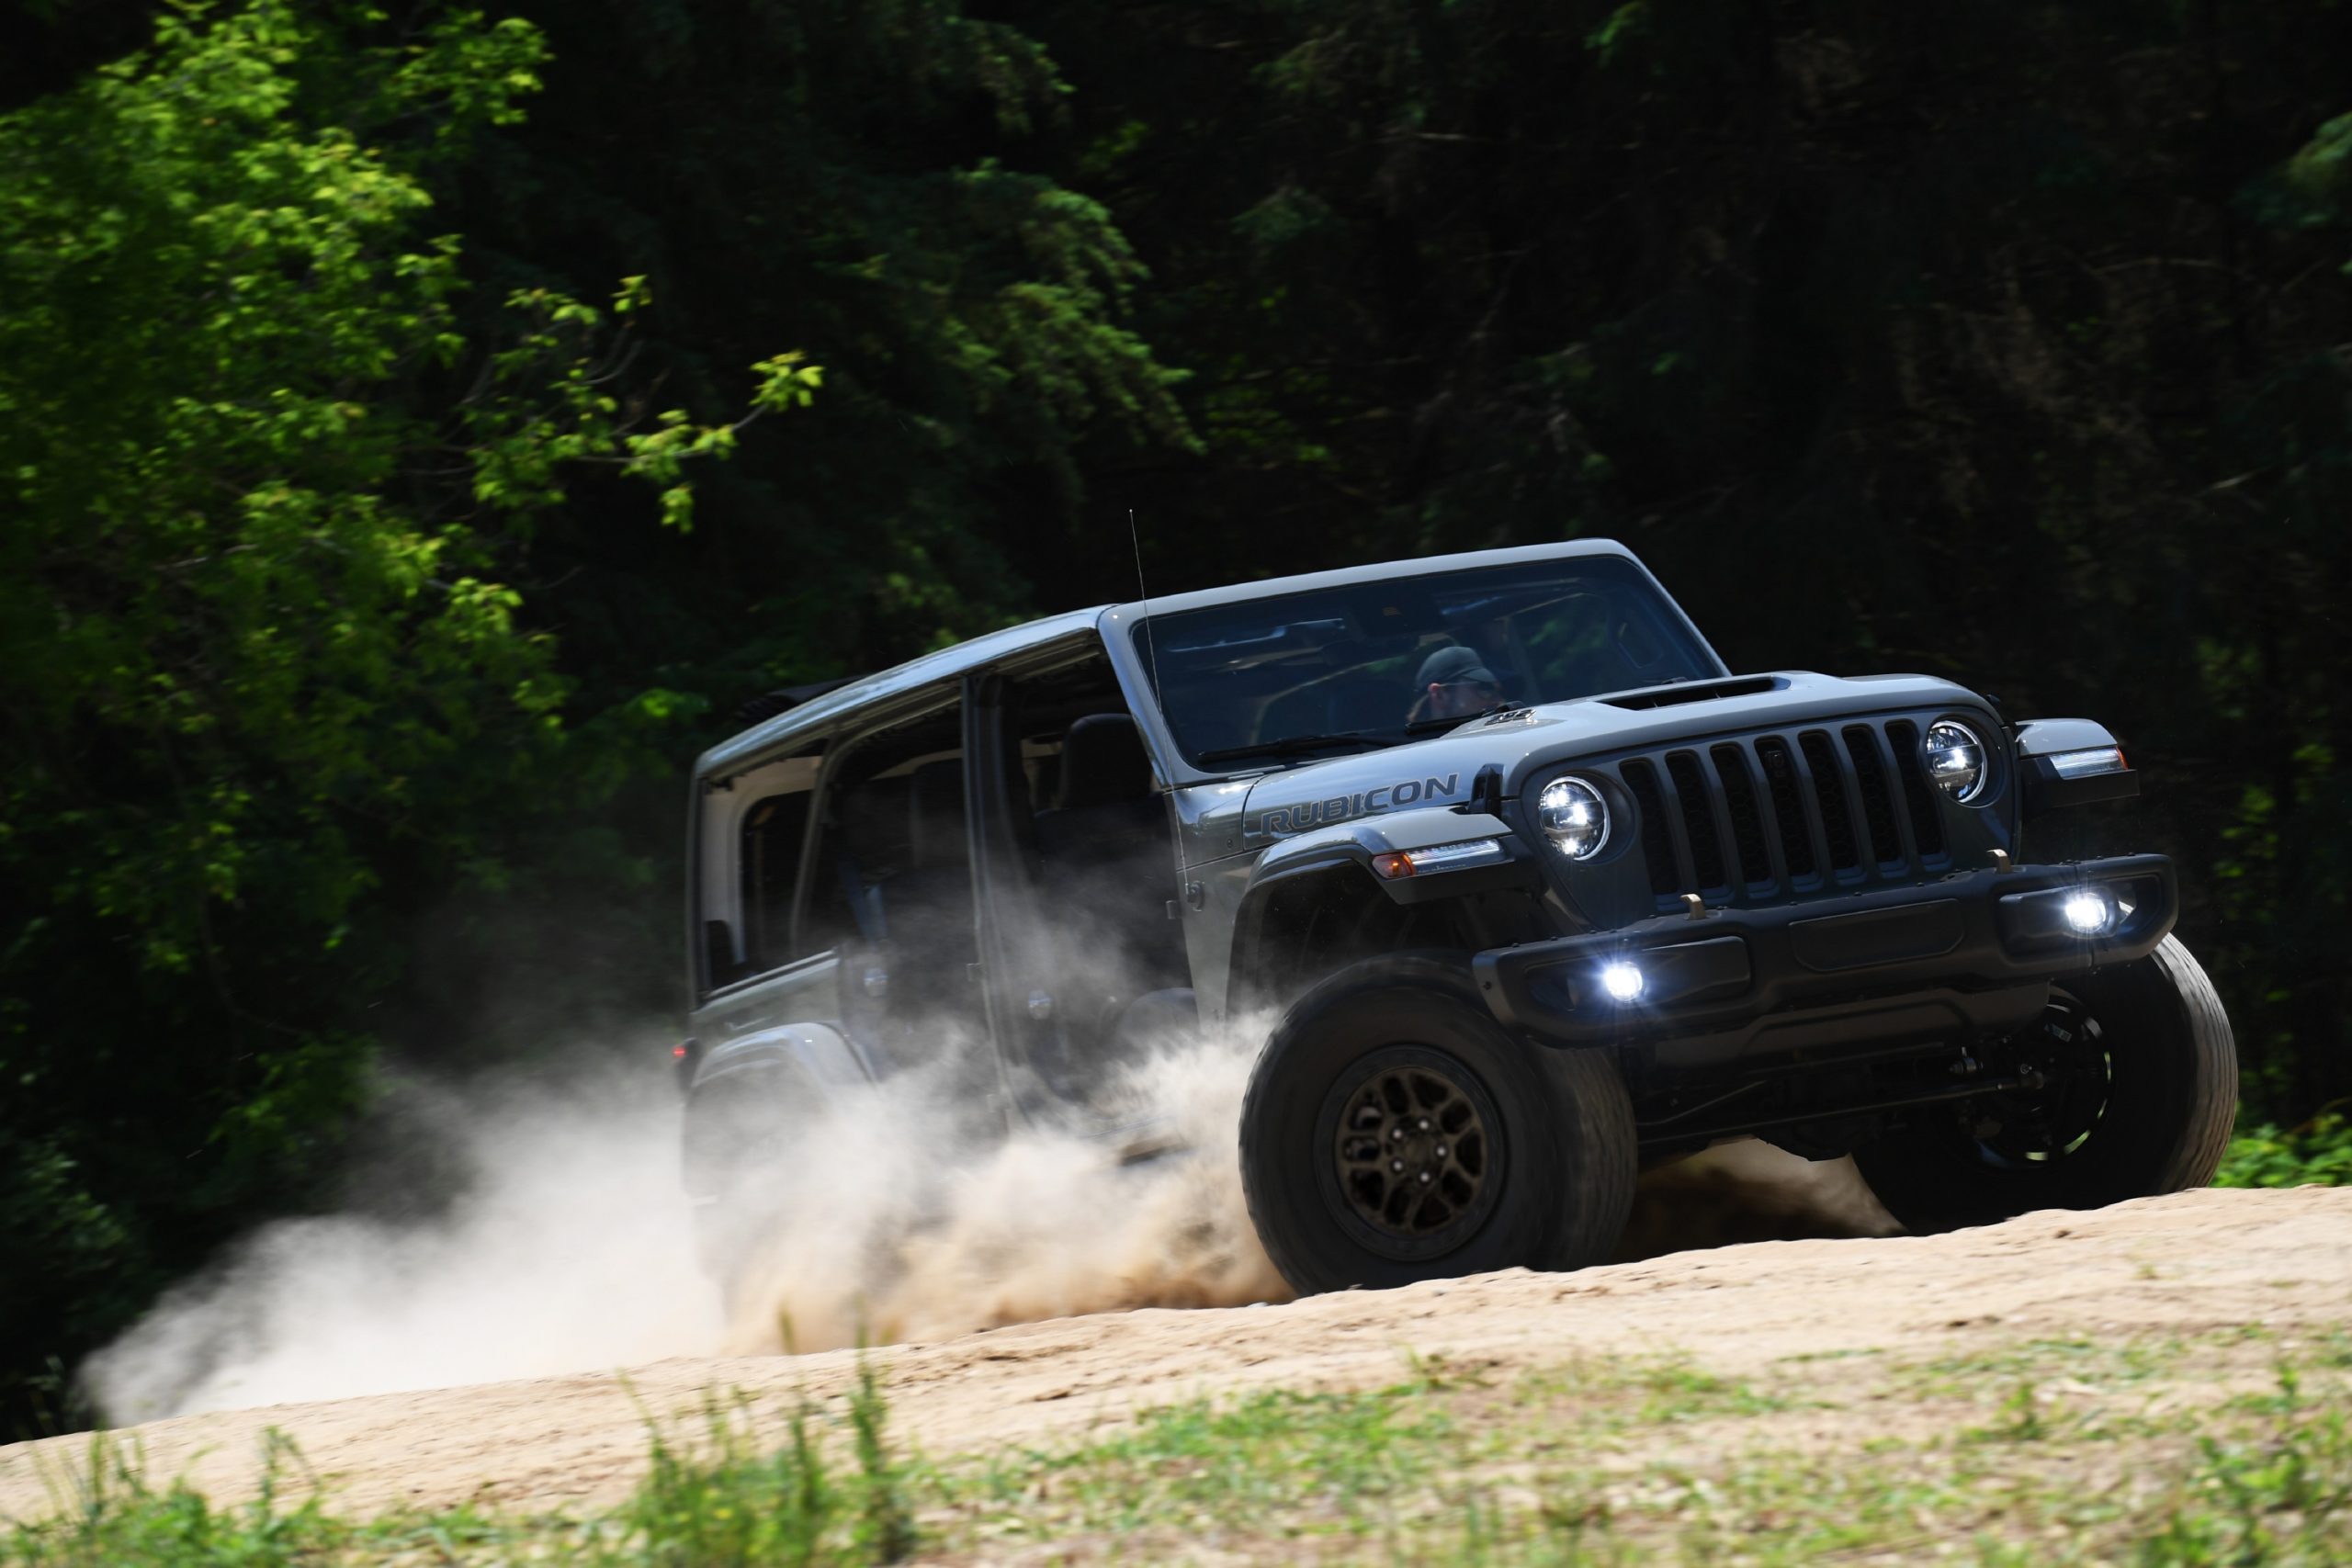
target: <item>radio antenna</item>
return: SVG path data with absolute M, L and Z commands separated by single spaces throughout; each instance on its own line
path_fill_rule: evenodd
M 1139 597 L 1142 608 L 1142 626 L 1147 633 L 1147 646 L 1150 649 L 1152 684 L 1155 705 L 1160 708 L 1164 720 L 1164 705 L 1161 701 L 1160 679 L 1156 639 L 1149 637 L 1151 615 L 1149 595 L 1146 581 L 1136 513 L 1130 506 L 1129 514 L 1131 543 L 1137 578 Z
M 1168 729 L 1156 638 L 1152 634 L 1150 598 L 1146 581 L 1136 511 L 1129 507 L 1131 547 L 1135 559 L 1142 613 L 1141 626 L 1150 655 L 1150 672 L 1154 705 L 1163 728 Z M 1169 818 L 1171 838 L 1171 852 L 1180 885 L 1183 880 L 1184 862 L 1181 822 L 1171 807 Z M 1181 919 L 1182 906 L 1173 899 L 1168 905 L 1170 919 Z

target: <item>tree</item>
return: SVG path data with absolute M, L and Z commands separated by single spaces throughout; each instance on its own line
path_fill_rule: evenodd
M 430 176 L 487 128 L 514 121 L 544 53 L 535 28 L 451 11 L 402 36 L 363 9 L 323 22 L 297 6 L 260 0 L 231 11 L 191 3 L 165 10 L 149 49 L 0 119 L 0 718 L 9 759 L 0 805 L 0 1342 L 66 1356 L 103 1334 L 257 1203 L 284 1201 L 315 1178 L 360 1094 L 371 1043 L 363 1019 L 400 975 L 403 937 L 386 914 L 465 884 L 496 885 L 529 818 L 576 819 L 608 793 L 673 699 L 646 690 L 585 728 L 567 728 L 551 639 L 526 626 L 498 570 L 582 464 L 655 482 L 673 524 L 689 516 L 684 463 L 730 450 L 740 427 L 650 412 L 620 389 L 628 349 L 605 313 L 543 288 L 514 293 L 492 331 L 465 332 L 458 241 L 425 232 Z M 787 355 L 757 365 L 745 389 L 755 412 L 806 403 L 818 371 Z M 641 310 L 642 283 L 629 282 L 614 310 Z

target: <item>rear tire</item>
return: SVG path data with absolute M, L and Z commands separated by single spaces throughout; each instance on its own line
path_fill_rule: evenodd
M 697 1258 L 705 1273 L 718 1286 L 728 1316 L 738 1315 L 765 1241 L 786 1213 L 783 1196 L 790 1185 L 781 1179 L 796 1122 L 803 1125 L 825 1102 L 821 1088 L 793 1064 L 774 1060 L 750 1063 L 695 1087 L 684 1118 L 683 1163 L 685 1188 L 692 1202 Z
M 2169 936 L 2145 959 L 2077 976 L 2055 987 L 2043 1019 L 1989 1055 L 1995 1071 L 2029 1070 L 2041 1076 L 2041 1088 L 1999 1093 L 1915 1113 L 1908 1122 L 1855 1152 L 1860 1173 L 1890 1213 L 1916 1234 L 1991 1224 L 2038 1209 L 2083 1209 L 2208 1185 L 2224 1152 L 2236 1110 L 2237 1063 L 2226 1013 L 2203 970 L 2178 939 Z
M 1382 1288 L 1521 1266 L 1558 1271 L 1607 1259 L 1629 1213 L 1637 1158 L 1631 1102 L 1614 1064 L 1602 1054 L 1565 1052 L 1523 1042 L 1494 1021 L 1458 961 L 1416 955 L 1362 962 L 1317 985 L 1286 1011 L 1254 1066 L 1241 1114 L 1240 1155 L 1245 1198 L 1262 1243 L 1283 1279 L 1303 1294 L 1360 1286 Z

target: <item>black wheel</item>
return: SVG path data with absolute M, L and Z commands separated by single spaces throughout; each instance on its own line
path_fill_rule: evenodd
M 1994 1223 L 2041 1208 L 2081 1209 L 2207 1185 L 2222 1157 L 2236 1112 L 2237 1067 L 2232 1031 L 2210 981 L 2187 948 L 2169 936 L 2149 958 L 2076 977 L 2052 987 L 2050 1004 L 2038 1022 L 1983 1055 L 1987 1077 L 2022 1081 L 2022 1086 L 1919 1112 L 1855 1155 L 1861 1174 L 1891 1213 L 1915 1233 Z
M 1631 1103 L 1614 1065 L 1598 1054 L 1560 1052 L 1516 1039 L 1487 1013 L 1460 963 L 1414 955 L 1367 961 L 1330 976 L 1290 1007 L 1256 1063 L 1242 1109 L 1240 1154 L 1245 1197 L 1263 1246 L 1284 1279 L 1303 1294 L 1357 1286 L 1380 1288 L 1519 1266 L 1566 1270 L 1606 1258 L 1629 1211 L 1636 1163 Z

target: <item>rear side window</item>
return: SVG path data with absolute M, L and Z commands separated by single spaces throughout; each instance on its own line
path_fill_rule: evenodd
M 805 789 L 793 793 L 771 795 L 753 803 L 744 814 L 741 833 L 740 860 L 747 972 L 755 973 L 783 965 L 797 956 L 792 945 L 792 909 L 813 795 Z
M 962 755 L 962 708 L 958 706 L 922 716 L 863 739 L 841 758 L 826 782 L 808 901 L 801 922 L 801 943 L 810 952 L 906 938 L 905 906 L 960 908 L 968 929 L 970 902 Z
M 794 898 L 808 827 L 820 758 L 821 741 L 797 754 L 763 761 L 736 775 L 704 781 L 697 873 L 705 987 L 713 990 L 790 963 L 797 956 L 792 939 Z

